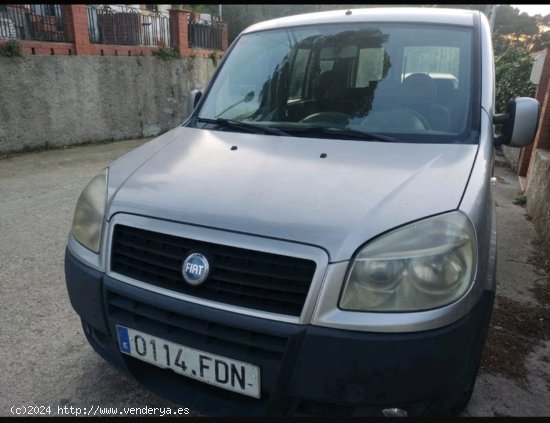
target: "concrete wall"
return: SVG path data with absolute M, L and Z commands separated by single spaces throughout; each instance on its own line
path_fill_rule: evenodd
M 513 147 L 506 146 L 502 146 L 502 150 L 506 159 L 512 168 L 513 168 L 516 172 L 518 168 L 518 164 L 521 150 L 522 149 Z
M 543 251 L 550 252 L 550 150 L 546 149 L 537 149 L 534 153 L 535 157 L 530 166 L 528 177 L 528 187 L 526 191 L 527 202 L 526 207 L 527 214 L 532 218 L 532 221 L 543 243 Z
M 69 145 L 93 141 L 117 140 L 153 136 L 177 126 L 190 112 L 187 108 L 189 94 L 192 89 L 205 87 L 215 69 L 211 58 L 185 58 L 165 61 L 155 57 L 71 56 L 24 56 L 14 58 L 0 57 L 0 153 L 40 147 Z

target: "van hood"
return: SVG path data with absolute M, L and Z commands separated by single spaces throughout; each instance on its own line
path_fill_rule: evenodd
M 467 183 L 477 150 L 478 145 L 440 144 L 419 144 L 289 137 L 226 132 L 180 127 L 165 135 L 163 139 L 142 147 L 140 154 L 130 154 L 111 165 L 109 181 L 110 197 L 108 219 L 117 212 L 123 212 L 319 246 L 328 252 L 330 262 L 348 260 L 360 245 L 379 234 L 402 224 L 436 214 L 457 209 Z M 145 160 L 149 148 L 151 153 Z

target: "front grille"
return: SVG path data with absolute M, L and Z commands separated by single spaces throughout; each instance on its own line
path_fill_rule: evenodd
M 193 296 L 248 308 L 295 316 L 300 316 L 316 267 L 315 261 L 194 240 L 117 224 L 114 229 L 111 262 L 111 269 L 120 274 L 157 286 Z M 190 286 L 184 281 L 181 271 L 182 261 L 191 252 L 201 252 L 209 258 L 211 269 L 207 281 L 197 287 Z
M 252 331 L 205 320 L 159 308 L 150 304 L 123 296 L 114 292 L 107 292 L 108 315 L 117 322 L 165 338 L 174 338 L 186 345 L 211 350 L 221 350 L 225 354 L 241 357 L 253 356 L 257 359 L 264 359 L 280 361 L 286 349 L 287 339 L 283 337 Z
M 261 396 L 260 400 L 235 393 L 161 369 L 132 357 L 124 356 L 127 366 L 138 381 L 148 386 L 155 386 L 155 390 L 175 401 L 187 401 L 186 393 L 195 392 L 190 396 L 191 402 L 197 393 L 227 406 L 235 401 L 245 409 L 257 414 L 269 404 L 285 376 L 284 369 L 288 367 L 287 363 L 294 358 L 298 343 L 302 338 L 305 329 L 300 325 L 277 322 L 270 322 L 250 317 L 238 317 L 230 319 L 231 313 L 194 305 L 174 298 L 167 298 L 159 294 L 145 293 L 140 289 L 131 287 L 107 277 L 104 285 L 105 308 L 111 331 L 116 334 L 115 326 L 120 325 L 140 331 L 187 347 L 258 366 L 261 373 Z

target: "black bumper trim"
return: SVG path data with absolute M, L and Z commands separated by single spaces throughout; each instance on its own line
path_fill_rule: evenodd
M 370 333 L 277 322 L 232 313 L 187 302 L 142 289 L 106 276 L 85 266 L 67 252 L 65 265 L 68 291 L 73 306 L 82 319 L 89 342 L 102 357 L 118 368 L 130 374 L 149 389 L 176 402 L 208 415 L 276 415 L 294 413 L 320 413 L 380 415 L 381 408 L 398 407 L 406 409 L 410 415 L 439 414 L 447 412 L 460 403 L 465 391 L 475 378 L 491 314 L 494 294 L 486 290 L 479 302 L 467 316 L 449 326 L 419 333 Z M 121 354 L 118 349 L 114 328 L 115 323 L 131 324 L 136 329 L 199 349 L 258 365 L 262 368 L 262 397 L 259 401 L 192 380 Z M 286 348 L 279 359 L 256 356 L 253 348 L 237 350 L 222 342 L 209 344 L 206 337 L 162 329 L 163 320 L 149 322 L 109 308 L 109 298 L 112 294 L 186 318 L 205 321 L 219 329 L 219 325 L 234 328 L 236 332 L 262 333 L 286 340 Z

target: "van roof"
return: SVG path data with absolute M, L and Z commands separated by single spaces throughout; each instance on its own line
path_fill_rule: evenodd
M 277 28 L 328 23 L 369 22 L 404 22 L 425 23 L 448 24 L 452 25 L 473 26 L 473 16 L 477 11 L 461 9 L 427 8 L 417 7 L 388 7 L 382 8 L 344 9 L 340 10 L 310 13 L 285 17 L 262 22 L 252 25 L 242 32 L 245 33 Z M 351 13 L 347 14 L 349 10 Z

